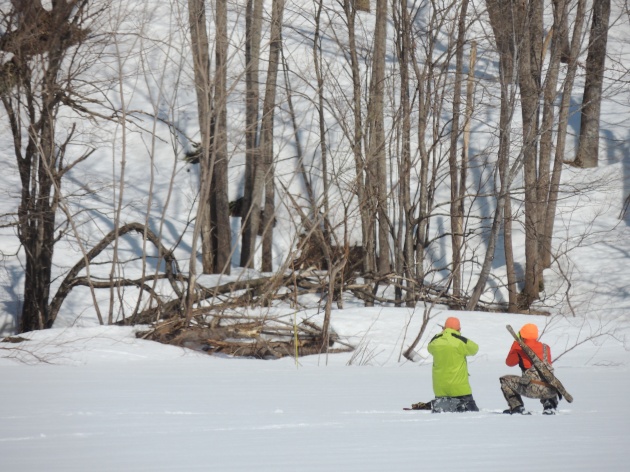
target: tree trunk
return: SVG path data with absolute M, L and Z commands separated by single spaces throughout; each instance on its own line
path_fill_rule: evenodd
M 511 72 L 501 73 L 501 97 L 499 133 L 500 133 L 498 160 L 499 174 L 501 185 L 505 192 L 505 199 L 503 213 L 503 237 L 508 296 L 508 313 L 518 312 L 518 290 L 514 260 L 513 241 L 512 237 L 513 219 L 510 190 L 511 182 L 508 172 L 510 161 L 512 119 L 514 114 L 516 85 L 513 81 L 507 82 L 506 77 L 516 78 L 515 74 Z M 509 60 L 503 62 L 503 67 L 513 67 L 513 61 Z
M 557 97 L 557 90 L 562 52 L 562 38 L 566 38 L 567 34 L 562 28 L 567 24 L 566 17 L 566 0 L 555 0 L 554 22 L 549 34 L 552 35 L 549 63 L 547 69 L 543 94 L 543 116 L 541 130 L 539 158 L 538 190 L 539 212 L 540 229 L 538 235 L 539 251 L 542 269 L 550 267 L 551 255 L 551 234 L 547 234 L 548 229 L 546 222 L 549 201 L 548 200 L 552 178 L 551 159 L 553 143 L 553 131 L 555 119 L 554 104 Z
M 414 228 L 414 249 L 415 257 L 413 269 L 413 277 L 419 285 L 423 284 L 425 276 L 425 247 L 428 237 L 430 210 L 430 194 L 434 191 L 430 187 L 429 179 L 430 157 L 426 144 L 425 139 L 418 139 L 419 169 L 419 194 L 417 204 L 417 216 L 412 221 Z M 431 84 L 434 78 L 434 64 L 431 60 L 421 66 L 415 54 L 410 54 L 416 82 L 418 87 L 417 93 L 418 97 L 418 107 L 417 136 L 426 137 L 429 119 L 431 98 Z M 419 49 L 412 34 L 410 40 L 413 52 Z M 427 53 L 429 58 L 433 52 L 434 43 L 432 43 Z
M 206 23 L 205 0 L 188 0 L 192 55 L 197 101 L 198 115 L 201 139 L 201 154 L 199 159 L 200 171 L 200 193 L 198 201 L 199 206 L 196 223 L 199 227 L 197 233 L 201 236 L 202 248 L 202 270 L 206 273 L 211 273 L 214 265 L 214 255 L 216 251 L 216 246 L 213 236 L 213 222 L 211 198 L 211 183 L 214 179 L 213 175 L 216 155 L 213 149 L 213 133 L 212 86 L 210 76 L 210 67 L 209 44 Z
M 468 192 L 468 174 L 470 154 L 470 148 L 471 124 L 474 107 L 475 91 L 475 72 L 477 56 L 477 44 L 473 40 L 470 50 L 469 67 L 467 79 L 466 96 L 466 105 L 463 132 L 463 140 L 459 182 L 460 186 L 459 191 L 460 198 L 459 199 L 460 203 L 459 214 L 462 215 L 462 248 L 461 253 L 464 254 L 466 243 L 465 239 L 466 223 L 464 218 L 465 212 L 466 196 Z M 463 296 L 464 292 L 463 287 L 461 295 Z
M 524 29 L 524 10 L 517 8 L 512 1 L 488 0 L 487 4 L 490 21 L 492 27 L 499 56 L 499 64 L 501 95 L 499 130 L 499 147 L 497 163 L 499 172 L 500 186 L 497 195 L 497 209 L 494 217 L 487 250 L 479 277 L 466 309 L 475 309 L 487 282 L 500 228 L 500 221 L 503 221 L 504 247 L 508 294 L 508 311 L 513 312 L 517 310 L 516 283 L 512 239 L 512 215 L 510 189 L 513 178 L 508 171 L 510 164 L 511 130 L 515 99 L 516 86 L 519 76 L 518 61 L 520 60 L 517 54 L 527 50 L 521 41 Z M 530 57 L 528 52 L 525 57 Z
M 558 17 L 561 22 L 553 33 L 556 37 L 558 44 L 558 48 L 560 51 L 560 59 L 562 63 L 567 63 L 568 65 L 571 55 L 571 46 L 569 40 L 569 33 L 567 9 L 571 0 L 553 0 L 554 18 Z
M 387 205 L 386 153 L 384 129 L 384 98 L 387 21 L 387 0 L 376 0 L 376 20 L 374 38 L 374 46 L 368 110 L 369 130 L 369 144 L 367 166 L 367 179 L 366 184 L 369 191 L 369 196 L 371 219 L 371 229 L 368 242 L 369 250 L 373 249 L 377 254 L 377 269 L 379 273 L 384 274 L 390 272 L 389 241 L 389 230 Z
M 214 110 L 216 114 L 214 137 L 214 168 L 211 192 L 211 219 L 213 231 L 213 258 L 211 267 L 204 268 L 204 273 L 219 273 L 230 274 L 231 250 L 231 232 L 229 214 L 228 182 L 227 123 L 227 66 L 228 48 L 227 15 L 227 0 L 216 0 L 216 72 L 214 102 Z
M 503 50 L 504 54 L 499 53 L 499 67 L 501 95 L 499 130 L 499 147 L 497 159 L 497 163 L 499 178 L 499 189 L 495 191 L 496 201 L 496 207 L 485 256 L 481 268 L 480 274 L 466 306 L 467 310 L 475 310 L 485 289 L 494 257 L 502 221 L 503 223 L 504 247 L 508 284 L 509 304 L 508 311 L 516 311 L 516 287 L 512 243 L 512 216 L 510 194 L 511 179 L 508 171 L 509 167 L 512 119 L 514 112 L 515 92 L 517 75 L 514 71 L 514 62 L 510 45 L 511 41 L 502 28 L 506 23 L 506 11 L 494 10 L 489 10 L 498 50 Z
M 31 151 L 27 150 L 24 163 L 20 163 L 20 172 L 23 182 L 25 178 L 37 184 L 30 187 L 23 188 L 21 205 L 18 211 L 19 219 L 19 238 L 25 252 L 25 260 L 24 301 L 19 331 L 23 332 L 51 328 L 54 320 L 50 318 L 48 306 L 55 238 L 55 217 L 59 195 L 53 189 L 52 181 L 45 168 L 55 170 L 55 150 L 50 146 L 54 141 L 54 120 L 51 114 L 52 110 L 47 105 L 48 111 L 40 118 L 44 129 L 40 129 L 40 138 L 36 147 L 31 145 Z
M 538 298 L 540 287 L 539 277 L 541 270 L 541 263 L 538 249 L 539 207 L 537 185 L 537 155 L 535 142 L 537 133 L 536 122 L 536 116 L 538 112 L 538 96 L 531 76 L 523 79 L 523 70 L 521 70 L 521 77 L 520 81 L 524 144 L 523 155 L 524 165 L 525 221 L 525 286 L 522 294 L 523 298 L 523 306 L 528 306 Z
M 463 60 L 466 29 L 466 16 L 468 4 L 468 0 L 463 0 L 458 18 L 458 30 L 455 57 L 455 77 L 453 94 L 452 117 L 450 136 L 449 162 L 451 195 L 450 202 L 451 235 L 452 255 L 452 295 L 457 298 L 461 297 L 462 281 L 462 272 L 461 267 L 463 231 L 463 217 L 461 201 L 459 177 L 460 177 L 460 169 L 457 157 L 458 144 L 460 133 L 460 120 L 461 98 L 463 79 Z
M 362 108 L 361 74 L 356 42 L 355 27 L 356 10 L 354 8 L 354 0 L 344 0 L 343 4 L 348 28 L 348 45 L 352 75 L 353 91 L 352 107 L 354 123 L 354 131 L 353 140 L 351 144 L 355 163 L 356 182 L 355 186 L 357 199 L 361 220 L 362 243 L 366 249 L 363 264 L 363 272 L 368 274 L 373 272 L 374 268 L 372 255 L 367 249 L 369 238 L 369 215 L 364 176 L 366 169 L 362 146 L 364 137 L 363 129 Z
M 321 15 L 323 8 L 323 1 L 319 0 L 316 13 L 315 22 L 315 31 L 313 45 L 313 54 L 314 66 L 317 83 L 317 111 L 319 130 L 319 142 L 321 166 L 322 171 L 321 175 L 323 190 L 323 209 L 324 231 L 326 241 L 329 245 L 332 234 L 332 230 L 330 223 L 329 184 L 327 152 L 326 127 L 324 109 L 324 88 L 323 69 L 321 52 L 322 48 L 321 39 Z
M 523 307 L 529 307 L 534 300 L 538 299 L 541 286 L 542 264 L 540 259 L 538 239 L 541 227 L 538 194 L 538 127 L 540 76 L 540 61 L 542 52 L 541 43 L 542 39 L 537 36 L 542 30 L 540 8 L 540 0 L 532 0 L 524 10 L 519 10 L 520 17 L 517 21 L 524 26 L 527 33 L 523 35 L 518 56 L 519 80 L 519 86 L 521 94 L 521 112 L 523 124 L 523 146 L 525 209 L 525 286 L 521 296 L 521 303 Z
M 282 19 L 284 8 L 284 0 L 273 0 L 271 23 L 269 61 L 262 114 L 259 150 L 259 157 L 255 165 L 251 204 L 247 216 L 249 223 L 244 229 L 244 242 L 246 234 L 248 246 L 247 250 L 250 257 L 245 267 L 253 267 L 253 258 L 255 254 L 256 238 L 261 223 L 260 218 L 260 210 L 265 196 L 263 219 L 262 223 L 263 237 L 262 270 L 269 273 L 272 269 L 272 224 L 274 216 L 274 201 L 273 136 L 273 131 L 276 101 L 277 75 L 280 59 L 282 36 Z
M 273 222 L 275 218 L 275 173 L 273 139 L 274 121 L 276 101 L 277 77 L 282 46 L 282 22 L 284 10 L 284 0 L 274 0 L 273 4 L 270 45 L 270 56 L 266 90 L 265 95 L 265 107 L 263 111 L 262 142 L 263 161 L 266 172 L 264 212 L 263 213 L 263 239 L 262 272 L 269 272 L 273 271 L 273 255 L 272 251 L 273 241 Z M 265 116 L 269 119 L 265 124 Z
M 246 127 L 245 131 L 246 155 L 243 202 L 241 252 L 240 263 L 241 267 L 253 267 L 253 256 L 252 249 L 255 245 L 256 233 L 252 233 L 249 227 L 251 223 L 250 213 L 252 206 L 252 199 L 254 187 L 254 176 L 256 165 L 259 160 L 258 151 L 258 125 L 259 103 L 259 75 L 258 71 L 260 59 L 260 49 L 262 25 L 262 10 L 263 0 L 248 0 L 246 16 L 246 67 L 245 71 L 246 85 Z M 254 237 L 254 242 L 250 241 Z
M 586 168 L 597 167 L 598 163 L 600 114 L 607 47 L 607 41 L 611 4 L 610 0 L 596 0 L 593 5 L 593 15 L 586 64 L 586 75 L 582 105 L 579 147 L 575 161 L 576 165 Z
M 411 111 L 410 78 L 411 30 L 411 22 L 407 2 L 403 0 L 396 3 L 394 11 L 396 15 L 395 22 L 398 32 L 398 59 L 400 70 L 400 107 L 402 115 L 400 172 L 399 183 L 401 229 L 396 258 L 396 272 L 403 276 L 406 287 L 405 302 L 408 307 L 416 306 L 416 292 L 414 280 L 414 220 L 413 207 L 411 201 L 411 173 L 412 169 L 411 154 Z M 401 298 L 401 289 L 397 287 L 397 300 Z

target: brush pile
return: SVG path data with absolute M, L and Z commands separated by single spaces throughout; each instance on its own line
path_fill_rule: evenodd
M 185 320 L 181 318 L 171 319 L 158 322 L 149 330 L 136 333 L 137 337 L 214 354 L 265 359 L 276 359 L 288 356 L 303 356 L 324 353 L 348 352 L 354 349 L 351 345 L 342 342 L 333 330 L 326 335 L 318 325 L 307 320 L 296 323 L 288 317 L 258 318 L 235 315 L 215 315 L 210 317 L 206 316 L 196 316 L 188 326 Z

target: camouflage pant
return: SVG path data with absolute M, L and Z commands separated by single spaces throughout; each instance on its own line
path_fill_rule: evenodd
M 513 409 L 519 406 L 523 406 L 522 396 L 529 398 L 540 399 L 541 403 L 545 404 L 547 400 L 554 398 L 558 395 L 557 391 L 549 385 L 541 382 L 539 375 L 535 370 L 531 369 L 524 372 L 522 376 L 508 375 L 500 377 L 501 390 L 510 408 Z

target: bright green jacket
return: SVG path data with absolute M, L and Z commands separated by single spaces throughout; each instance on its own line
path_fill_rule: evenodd
M 479 346 L 474 342 L 464 337 L 457 331 L 447 328 L 431 340 L 428 346 L 428 351 L 434 358 L 432 374 L 433 390 L 436 397 L 455 397 L 473 394 L 468 379 L 467 356 L 473 356 L 479 351 Z

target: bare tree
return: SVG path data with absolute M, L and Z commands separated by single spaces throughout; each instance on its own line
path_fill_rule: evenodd
M 220 273 L 229 274 L 231 262 L 231 232 L 229 218 L 228 183 L 228 148 L 227 113 L 228 90 L 227 81 L 228 57 L 228 30 L 227 25 L 228 17 L 227 0 L 216 0 L 216 63 L 215 67 L 216 73 L 214 100 L 215 104 L 213 108 L 216 115 L 214 121 L 213 144 L 214 170 L 212 174 L 212 184 L 210 198 L 210 206 L 212 249 L 211 260 L 203 264 L 214 273 Z M 204 260 L 209 257 L 204 254 Z
M 317 104 L 316 104 L 319 128 L 319 145 L 321 160 L 321 176 L 323 184 L 322 196 L 323 200 L 323 207 L 324 233 L 328 239 L 333 235 L 330 235 L 332 229 L 329 220 L 330 210 L 329 193 L 328 158 L 326 134 L 324 86 L 324 66 L 322 62 L 321 25 L 321 19 L 324 1 L 320 0 L 316 6 L 315 19 L 315 30 L 313 42 L 313 59 L 316 78 Z M 315 220 L 319 219 L 318 215 L 314 215 Z
M 48 304 L 53 265 L 54 246 L 58 239 L 56 233 L 59 228 L 56 214 L 60 199 L 61 180 L 67 172 L 90 155 L 93 150 L 87 149 L 73 161 L 68 162 L 66 152 L 73 141 L 75 130 L 74 126 L 60 132 L 58 122 L 59 111 L 64 107 L 77 107 L 75 83 L 78 67 L 71 52 L 82 45 L 88 33 L 88 0 L 74 0 L 66 2 L 54 2 L 49 10 L 44 9 L 39 0 L 28 2 L 12 0 L 12 9 L 6 5 L 1 9 L 0 18 L 5 32 L 0 39 L 0 51 L 13 54 L 11 60 L 3 65 L 3 84 L 0 95 L 13 137 L 14 151 L 22 184 L 17 226 L 19 239 L 24 251 L 25 262 L 24 301 L 19 328 L 21 332 L 52 327 L 53 320 Z
M 414 277 L 413 271 L 414 265 L 413 221 L 414 219 L 411 195 L 412 191 L 411 182 L 412 167 L 411 154 L 411 132 L 412 122 L 410 72 L 412 49 L 411 33 L 412 29 L 410 12 L 406 1 L 394 3 L 393 14 L 394 24 L 397 34 L 396 38 L 398 59 L 400 74 L 400 91 L 401 135 L 399 171 L 399 198 L 400 218 L 399 235 L 396 242 L 396 273 L 400 274 L 406 282 L 408 289 L 405 299 L 408 306 L 415 306 L 415 284 L 411 282 Z M 397 287 L 397 299 L 402 299 L 401 288 Z
M 384 103 L 385 69 L 388 11 L 387 0 L 377 0 L 375 14 L 374 50 L 373 51 L 368 110 L 368 119 L 369 143 L 366 158 L 366 187 L 368 191 L 368 207 L 371 213 L 370 228 L 366 245 L 367 258 L 372 254 L 378 254 L 377 261 L 377 271 L 383 275 L 390 271 L 389 232 L 387 205 L 386 155 L 384 120 Z
M 247 213 L 252 207 L 254 184 L 254 173 L 256 164 L 259 160 L 258 151 L 259 95 L 259 71 L 262 24 L 262 0 L 248 0 L 246 7 L 246 33 L 245 56 L 246 102 L 246 117 L 245 128 L 246 156 L 244 178 L 243 207 Z M 253 263 L 253 253 L 255 245 L 252 241 L 256 233 L 251 231 L 252 219 L 248 217 L 242 217 L 242 236 L 240 266 L 251 267 Z
M 542 31 L 542 0 L 531 0 L 522 8 L 517 7 L 518 15 L 516 19 L 523 33 L 517 54 L 518 60 L 518 77 L 521 100 L 521 115 L 523 123 L 523 157 L 525 208 L 525 281 L 524 288 L 520 295 L 522 305 L 528 307 L 538 298 L 542 282 L 542 263 L 539 252 L 540 207 L 543 203 L 538 200 L 538 148 L 539 126 L 539 99 L 541 91 Z
M 274 153 L 273 146 L 275 109 L 276 105 L 277 75 L 280 62 L 280 56 L 282 37 L 282 21 L 284 10 L 284 0 L 274 0 L 272 5 L 269 56 L 265 94 L 260 125 L 260 137 L 259 148 L 253 168 L 253 178 L 251 190 L 251 201 L 245 217 L 247 221 L 243 229 L 243 238 L 242 251 L 249 255 L 245 267 L 252 267 L 256 248 L 256 237 L 260 227 L 263 234 L 262 271 L 272 271 L 272 248 L 273 222 L 275 212 Z M 263 218 L 261 222 L 261 207 L 264 203 Z
M 464 223 L 463 202 L 465 186 L 465 174 L 460 177 L 460 172 L 465 168 L 464 163 L 459 164 L 457 160 L 458 152 L 458 142 L 460 135 L 461 98 L 463 78 L 464 49 L 466 32 L 466 17 L 468 5 L 468 0 L 462 0 L 458 20 L 458 26 L 455 50 L 455 75 L 450 136 L 449 162 L 451 195 L 450 208 L 453 276 L 452 283 L 454 297 L 460 298 L 462 291 L 462 254 Z
M 202 143 L 197 151 L 200 165 L 200 190 L 198 219 L 196 225 L 200 226 L 199 232 L 202 243 L 202 264 L 204 273 L 213 273 L 230 272 L 230 247 L 229 210 L 227 192 L 227 131 L 226 127 L 227 115 L 227 51 L 228 47 L 227 28 L 227 4 L 224 0 L 216 2 L 216 74 L 215 81 L 211 78 L 209 41 L 207 32 L 205 0 L 189 0 L 189 20 L 199 122 Z
M 563 86 L 562 98 L 559 112 L 557 136 L 551 181 L 549 187 L 548 204 L 546 208 L 544 235 L 546 239 L 543 246 L 545 250 L 543 255 L 545 267 L 550 267 L 552 260 L 551 244 L 560 185 L 561 172 L 564 161 L 571 94 L 577 69 L 582 37 L 582 31 L 585 19 L 586 0 L 578 0 L 576 11 L 574 27 L 568 58 L 568 65 L 566 77 Z
M 367 193 L 365 187 L 365 170 L 366 166 L 363 146 L 365 135 L 363 127 L 361 74 L 356 37 L 356 15 L 355 2 L 351 0 L 344 0 L 343 5 L 348 31 L 348 55 L 350 59 L 350 63 L 352 82 L 352 106 L 353 126 L 352 135 L 350 140 L 355 166 L 355 182 L 354 186 L 360 214 L 362 235 L 362 242 L 367 247 L 370 219 L 367 201 Z M 374 271 L 374 261 L 372 255 L 368 255 L 367 249 L 363 266 L 364 272 L 369 273 Z
M 542 122 L 540 132 L 539 165 L 538 178 L 538 201 L 543 202 L 539 207 L 538 251 L 543 269 L 550 267 L 552 256 L 552 228 L 547 223 L 547 218 L 554 218 L 549 213 L 550 205 L 555 209 L 555 203 L 551 203 L 552 198 L 551 191 L 552 182 L 559 182 L 560 176 L 554 173 L 561 173 L 562 167 L 558 165 L 552 165 L 552 156 L 554 136 L 555 116 L 555 102 L 557 98 L 557 94 L 560 66 L 563 56 L 566 52 L 564 41 L 568 34 L 564 29 L 567 25 L 567 2 L 563 0 L 556 0 L 555 4 L 553 25 L 547 41 L 550 45 L 548 66 L 543 87 L 543 99 Z

